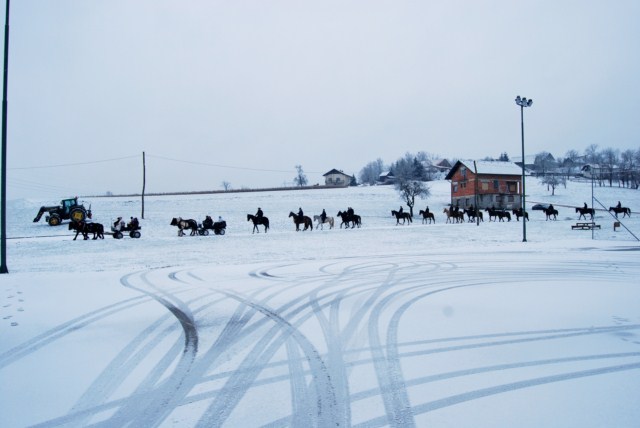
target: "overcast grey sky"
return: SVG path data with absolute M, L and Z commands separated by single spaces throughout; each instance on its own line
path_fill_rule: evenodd
M 356 175 L 365 164 L 380 157 L 388 164 L 408 152 L 424 151 L 450 158 L 481 158 L 506 152 L 511 156 L 520 156 L 520 112 L 514 101 L 516 94 L 534 99 L 533 107 L 525 110 L 526 152 L 548 151 L 561 157 L 570 149 L 582 150 L 591 144 L 622 149 L 640 149 L 638 112 L 640 65 L 640 1 L 450 1 L 367 1 L 55 0 L 20 0 L 11 3 L 9 77 L 8 182 L 9 198 L 61 196 L 108 192 L 139 192 L 142 187 L 141 152 L 147 152 L 147 192 L 217 189 L 227 180 L 234 188 L 276 186 L 293 181 L 296 165 L 301 164 L 311 183 L 322 182 L 322 174 L 333 168 Z M 34 168 L 77 163 L 84 165 Z

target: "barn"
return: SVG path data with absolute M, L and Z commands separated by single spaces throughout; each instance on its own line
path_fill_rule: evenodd
M 512 162 L 492 161 L 472 161 L 458 160 L 444 179 L 451 181 L 451 203 L 465 209 L 476 204 L 480 209 L 491 207 L 507 209 L 520 208 L 521 204 L 521 193 L 522 169 Z

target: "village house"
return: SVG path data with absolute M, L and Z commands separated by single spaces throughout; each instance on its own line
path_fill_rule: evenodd
M 522 169 L 512 162 L 490 161 L 476 161 L 474 166 L 474 161 L 457 161 L 444 179 L 451 181 L 451 205 L 467 208 L 473 205 L 481 209 L 492 207 L 506 209 L 521 208 L 521 187 Z M 474 169 L 477 168 L 477 176 Z
M 349 186 L 353 177 L 340 171 L 336 169 L 333 169 L 328 172 L 322 175 L 325 177 L 325 186 L 339 186 L 344 187 Z

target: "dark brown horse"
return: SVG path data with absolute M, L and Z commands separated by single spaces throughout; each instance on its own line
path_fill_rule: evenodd
M 580 213 L 578 220 L 579 220 L 584 217 L 585 221 L 586 219 L 586 214 L 590 215 L 590 219 L 593 220 L 594 216 L 594 209 L 590 208 L 576 207 L 575 210 L 576 213 Z
M 253 232 L 251 233 L 255 233 L 255 232 L 259 233 L 259 229 L 258 226 L 263 224 L 264 228 L 264 232 L 266 233 L 269 228 L 269 219 L 266 217 L 258 217 L 254 215 L 248 213 L 247 217 L 247 221 L 252 221 L 254 226 L 253 228 Z
M 485 209 L 489 214 L 489 221 L 491 221 L 492 217 L 497 218 L 500 222 L 504 221 L 504 218 L 507 218 L 508 221 L 511 221 L 511 216 L 509 212 L 499 209 L 491 208 L 487 208 Z
M 69 230 L 76 230 L 76 234 L 73 240 L 75 240 L 79 234 L 83 235 L 84 240 L 88 240 L 88 234 L 91 233 L 94 235 L 92 239 L 95 240 L 99 238 L 104 240 L 104 226 L 99 223 L 88 223 L 84 221 L 74 222 L 73 221 L 69 223 Z
M 613 211 L 615 214 L 616 218 L 617 218 L 619 213 L 623 213 L 623 218 L 627 216 L 629 216 L 630 218 L 631 210 L 627 207 L 610 207 L 609 210 L 609 212 Z
M 464 209 L 462 212 L 468 216 L 468 221 L 471 222 L 475 221 L 478 216 L 479 220 L 483 222 L 483 212 L 477 209 Z
M 178 232 L 178 236 L 184 236 L 184 229 L 191 229 L 190 236 L 196 236 L 198 228 L 198 224 L 196 220 L 192 219 L 183 219 L 180 217 L 176 218 L 173 218 L 170 225 L 177 226 L 179 230 Z
M 553 208 L 550 207 L 544 210 L 544 211 L 546 215 L 546 220 L 549 220 L 553 215 L 553 220 L 557 220 L 557 216 L 559 213 L 557 209 Z
M 520 217 L 524 217 L 525 221 L 529 221 L 529 219 L 528 212 L 522 210 L 522 208 L 512 209 L 513 216 L 514 215 L 515 215 L 518 222 L 520 218 Z
M 337 216 L 341 218 L 340 229 L 344 224 L 347 229 L 351 222 L 351 228 L 357 227 L 360 228 L 362 224 L 361 216 L 355 214 L 351 214 L 347 211 L 343 212 L 344 211 L 338 211 Z
M 399 225 L 399 220 L 402 219 L 403 221 L 403 226 L 408 220 L 408 223 L 412 223 L 412 217 L 410 213 L 400 212 L 393 210 L 391 212 L 392 216 L 396 216 L 397 221 L 396 225 Z
M 313 229 L 313 223 L 310 217 L 306 216 L 299 216 L 292 212 L 290 212 L 289 216 L 291 219 L 291 216 L 296 227 L 296 231 L 300 231 L 300 224 L 304 225 L 303 231 L 305 231 L 310 228 L 311 232 Z
M 420 210 L 418 215 L 422 215 L 423 219 L 423 224 L 428 221 L 429 225 L 431 222 L 435 223 L 435 217 L 433 213 L 431 212 L 427 212 L 424 210 Z

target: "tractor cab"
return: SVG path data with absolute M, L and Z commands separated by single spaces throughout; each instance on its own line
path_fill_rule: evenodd
M 75 198 L 65 199 L 61 201 L 61 203 L 62 209 L 65 214 L 69 214 L 72 208 L 76 206 L 77 206 L 77 197 Z

